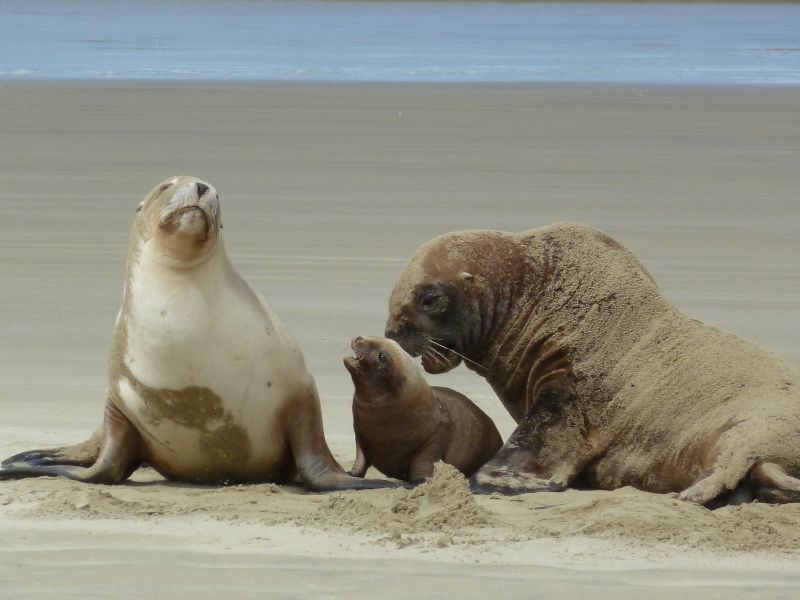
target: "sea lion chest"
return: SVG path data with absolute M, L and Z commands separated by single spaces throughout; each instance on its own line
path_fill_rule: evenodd
M 411 462 L 421 449 L 433 443 L 439 445 L 437 438 L 441 437 L 443 429 L 447 427 L 446 417 L 438 407 L 433 405 L 429 389 L 416 392 L 400 394 L 387 400 L 375 402 L 374 398 L 367 401 L 359 400 L 357 395 L 354 405 L 354 425 L 357 438 L 370 462 L 382 473 L 400 479 L 407 479 Z M 440 452 L 444 452 L 444 447 L 440 447 Z

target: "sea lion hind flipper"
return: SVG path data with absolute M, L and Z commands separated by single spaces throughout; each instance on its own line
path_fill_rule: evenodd
M 22 452 L 5 459 L 0 463 L 3 467 L 15 464 L 25 464 L 29 466 L 56 465 L 89 467 L 96 461 L 100 452 L 100 448 L 103 437 L 103 428 L 99 427 L 88 440 L 72 445 L 47 449 L 37 449 Z
M 755 494 L 759 501 L 773 503 L 789 503 L 800 502 L 800 479 L 788 475 L 782 467 L 775 463 L 761 462 L 754 466 L 750 471 L 750 476 L 756 487 Z
M 740 472 L 731 473 L 717 465 L 707 470 L 690 486 L 678 495 L 679 499 L 704 505 L 708 505 L 731 491 L 728 486 L 730 481 L 740 482 L 732 494 L 735 503 L 746 501 L 747 497 L 738 498 L 742 489 L 750 489 L 751 496 L 763 502 L 776 503 L 787 503 L 800 502 L 800 479 L 790 476 L 778 463 L 766 462 L 758 462 Z
M 746 487 L 748 471 L 752 468 L 748 465 L 724 466 L 718 462 L 704 470 L 690 486 L 676 495 L 679 500 L 695 503 L 711 508 L 717 507 L 717 501 L 729 495 L 736 502 L 747 500 Z M 732 488 L 730 482 L 735 482 Z M 731 464 L 737 464 L 735 460 Z
M 78 481 L 89 483 L 119 483 L 128 477 L 140 464 L 139 449 L 140 438 L 138 432 L 123 414 L 111 402 L 107 402 L 103 426 L 86 442 L 52 451 L 31 451 L 21 453 L 4 461 L 0 473 L 0 479 L 15 478 L 30 476 L 61 476 Z M 87 457 L 91 453 L 90 442 L 96 441 L 97 436 L 101 440 L 96 457 L 86 467 Z M 82 461 L 78 464 L 67 462 L 50 462 L 61 452 L 66 452 L 64 460 Z

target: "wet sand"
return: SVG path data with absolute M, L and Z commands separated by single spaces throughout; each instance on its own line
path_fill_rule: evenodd
M 103 403 L 105 355 L 120 298 L 128 231 L 137 202 L 161 178 L 183 172 L 210 180 L 221 193 L 226 248 L 239 271 L 261 291 L 300 342 L 319 386 L 329 444 L 346 467 L 354 456 L 350 416 L 351 382 L 340 361 L 353 335 L 382 333 L 388 295 L 398 271 L 419 243 L 443 231 L 470 227 L 521 230 L 563 220 L 592 224 L 622 241 L 640 257 L 669 297 L 687 313 L 749 338 L 800 365 L 800 174 L 800 91 L 795 89 L 566 86 L 266 85 L 262 86 L 2 84 L 0 88 L 0 207 L 0 332 L 0 454 L 85 438 L 99 422 Z M 110 488 L 50 479 L 3 482 L 0 486 L 0 596 L 17 597 L 66 590 L 76 596 L 133 596 L 133 585 L 183 596 L 213 597 L 219 584 L 242 596 L 367 598 L 378 585 L 391 597 L 475 597 L 499 590 L 505 598 L 590 593 L 616 598 L 681 594 L 693 597 L 789 597 L 800 581 L 800 508 L 755 506 L 713 513 L 633 490 L 536 495 L 513 499 L 477 498 L 476 506 L 490 515 L 484 524 L 453 523 L 450 530 L 421 517 L 438 508 L 431 495 L 416 521 L 391 521 L 405 491 L 315 495 L 269 486 L 205 489 L 167 484 L 146 470 L 136 476 L 139 484 Z M 482 379 L 464 368 L 429 380 L 464 391 L 489 413 L 506 436 L 514 425 Z

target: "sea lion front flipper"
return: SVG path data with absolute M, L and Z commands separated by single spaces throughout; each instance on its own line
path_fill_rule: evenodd
M 13 462 L 9 459 L 3 463 L 3 467 L 0 471 L 0 479 L 30 476 L 62 476 L 75 480 L 90 483 L 104 483 L 108 484 L 119 483 L 128 477 L 140 464 L 140 437 L 138 432 L 119 409 L 111 402 L 107 400 L 103 425 L 99 431 L 103 433 L 98 457 L 89 468 L 67 463 L 51 463 Z M 16 456 L 23 456 L 28 453 L 23 453 Z M 89 441 L 95 439 L 94 434 Z
M 374 489 L 398 486 L 394 482 L 354 477 L 344 472 L 331 453 L 324 436 L 320 404 L 316 388 L 312 381 L 288 406 L 285 418 L 286 435 L 299 477 L 313 491 L 328 491 L 352 489 Z
M 362 447 L 356 438 L 356 456 L 352 466 L 348 473 L 350 475 L 354 477 L 363 478 L 371 465 L 365 455 Z
M 88 440 L 72 445 L 55 448 L 30 450 L 19 453 L 2 461 L 2 466 L 25 463 L 30 466 L 49 465 L 67 465 L 89 467 L 97 460 L 103 438 L 103 429 L 101 425 Z
M 443 456 L 445 451 L 440 437 L 434 437 L 430 442 L 418 449 L 416 453 L 411 460 L 408 469 L 408 482 L 415 485 L 423 483 L 434 474 L 434 466 L 436 462 L 444 460 Z
M 575 392 L 569 388 L 544 390 L 508 440 L 491 460 L 477 471 L 470 479 L 470 487 L 474 493 L 500 493 L 509 495 L 542 491 L 563 491 L 597 453 L 586 438 L 587 424 L 575 401 Z

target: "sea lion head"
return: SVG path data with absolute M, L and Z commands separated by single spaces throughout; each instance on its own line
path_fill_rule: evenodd
M 222 226 L 218 192 L 208 183 L 190 176 L 179 176 L 167 179 L 154 188 L 139 205 L 133 231 L 133 244 L 152 241 L 158 246 L 160 259 L 172 266 L 179 267 L 193 266 L 205 260 L 216 248 Z
M 356 394 L 363 399 L 373 401 L 395 394 L 402 389 L 412 388 L 421 381 L 424 381 L 420 372 L 410 356 L 394 341 L 384 338 L 357 336 L 351 342 L 352 356 L 346 356 L 343 360 L 345 367 L 350 373 L 356 388 Z
M 430 240 L 419 248 L 402 272 L 390 296 L 386 337 L 394 340 L 412 356 L 421 355 L 423 366 L 428 373 L 442 373 L 457 367 L 480 336 L 482 322 L 481 303 L 488 275 L 483 255 L 494 254 L 501 239 L 501 232 L 451 232 Z

